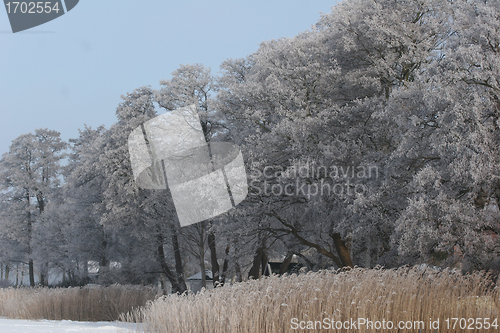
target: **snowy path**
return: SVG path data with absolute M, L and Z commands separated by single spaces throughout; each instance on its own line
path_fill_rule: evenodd
M 75 332 L 98 333 L 126 333 L 139 332 L 136 324 L 130 324 L 119 322 L 85 322 L 63 321 L 50 321 L 46 320 L 34 321 L 24 320 L 6 319 L 0 318 L 0 333 L 58 333 Z

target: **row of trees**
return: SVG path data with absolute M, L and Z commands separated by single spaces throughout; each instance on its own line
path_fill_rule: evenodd
M 38 269 L 40 283 L 46 284 L 48 268 L 57 266 L 73 284 L 87 275 L 89 262 L 99 262 L 99 279 L 104 282 L 150 283 L 160 276 L 169 281 L 175 293 L 186 290 L 185 275 L 210 268 L 217 284 L 229 278 L 259 277 L 268 258 L 280 258 L 283 273 L 295 254 L 309 269 L 358 265 L 366 267 L 422 263 L 445 265 L 467 262 L 480 269 L 492 264 L 498 255 L 500 185 L 499 162 L 500 118 L 500 4 L 489 0 L 356 0 L 339 3 L 310 30 L 295 37 L 264 42 L 257 51 L 246 58 L 225 61 L 218 76 L 202 65 L 183 65 L 156 90 L 144 86 L 126 95 L 116 111 L 117 122 L 108 129 L 84 127 L 78 138 L 64 144 L 57 132 L 41 129 L 15 139 L 0 163 L 2 182 L 0 245 L 3 264 L 22 262 L 29 266 L 30 284 L 34 284 L 34 264 Z M 130 131 L 159 114 L 192 104 L 197 105 L 206 141 L 232 141 L 242 147 L 248 174 L 249 196 L 237 208 L 217 218 L 180 229 L 171 197 L 163 191 L 139 189 L 133 181 L 127 142 Z

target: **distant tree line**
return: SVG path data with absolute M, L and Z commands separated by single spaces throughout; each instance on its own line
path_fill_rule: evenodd
M 260 276 L 271 257 L 281 260 L 283 273 L 294 257 L 311 270 L 332 267 L 388 267 L 424 263 L 472 270 L 495 267 L 500 249 L 500 153 L 500 2 L 483 0 L 350 0 L 337 4 L 313 28 L 294 37 L 263 42 L 257 51 L 245 58 L 224 61 L 217 76 L 202 64 L 182 65 L 157 90 L 145 86 L 125 95 L 116 110 L 117 121 L 109 128 L 82 128 L 79 137 L 64 143 L 57 131 L 38 129 L 15 139 L 0 161 L 0 260 L 3 272 L 19 264 L 28 269 L 30 285 L 47 284 L 50 269 L 60 270 L 70 285 L 88 282 L 89 262 L 99 266 L 98 283 L 137 283 L 170 282 L 173 292 L 185 292 L 187 275 L 211 268 L 215 285 Z M 139 189 L 134 182 L 127 143 L 131 131 L 161 113 L 196 104 L 207 142 L 228 141 L 241 146 L 248 174 L 249 196 L 238 207 L 216 218 L 180 228 L 171 196 L 164 191 Z

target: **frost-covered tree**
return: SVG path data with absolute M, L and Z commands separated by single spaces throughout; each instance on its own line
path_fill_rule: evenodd
M 154 91 L 149 87 L 144 87 L 135 90 L 123 97 L 123 101 L 118 107 L 116 112 L 118 120 L 106 133 L 102 150 L 99 159 L 99 172 L 105 176 L 103 198 L 105 206 L 102 216 L 103 227 L 111 231 L 116 242 L 116 251 L 112 251 L 112 256 L 122 264 L 122 272 L 127 271 L 146 278 L 152 274 L 164 274 L 171 283 L 173 292 L 182 293 L 187 289 L 183 275 L 183 267 L 178 236 L 178 228 L 172 200 L 166 191 L 158 190 L 145 190 L 138 187 L 134 180 L 128 148 L 128 137 L 132 131 L 157 115 L 154 105 Z M 170 262 L 173 258 L 173 270 Z
M 211 143 L 217 141 L 227 141 L 229 132 L 226 122 L 220 111 L 216 106 L 213 96 L 218 90 L 218 86 L 215 78 L 211 73 L 210 69 L 200 64 L 192 65 L 181 65 L 180 68 L 173 72 L 171 79 L 161 81 L 162 88 L 156 94 L 156 100 L 161 108 L 170 111 L 183 107 L 191 105 L 195 105 L 200 119 L 204 136 L 209 148 L 209 152 L 211 152 Z M 196 244 L 201 271 L 205 272 L 205 243 L 210 248 L 210 260 L 214 286 L 219 286 L 221 275 L 217 252 L 216 232 L 217 228 L 213 224 L 212 220 L 200 222 L 196 227 L 183 228 L 183 232 L 189 233 L 184 238 L 188 238 Z M 205 277 L 202 273 L 202 285 L 205 286 Z M 188 249 L 193 249 L 195 248 L 188 245 Z M 198 236 L 193 240 L 193 235 Z M 193 228 L 197 231 L 192 233 Z
M 254 182 L 255 207 L 250 214 L 263 213 L 259 228 L 301 251 L 298 245 L 308 247 L 327 257 L 338 266 L 354 264 L 373 267 L 391 248 L 390 240 L 396 220 L 407 205 L 412 189 L 407 186 L 410 180 L 428 164 L 438 160 L 431 146 L 441 140 L 429 135 L 435 122 L 434 118 L 446 105 L 435 81 L 452 77 L 442 71 L 437 75 L 436 64 L 450 61 L 445 56 L 446 49 L 455 50 L 452 41 L 458 33 L 457 22 L 468 22 L 459 8 L 447 1 L 412 1 L 361 0 L 345 2 L 333 7 L 332 13 L 323 16 L 315 29 L 293 38 L 263 43 L 258 51 L 245 59 L 228 61 L 223 64 L 222 90 L 219 96 L 221 107 L 231 121 L 244 130 L 241 138 L 246 144 L 249 166 L 256 169 L 259 181 Z M 332 187 L 343 185 L 344 191 L 341 195 L 316 195 L 325 182 Z M 426 113 L 420 122 L 405 111 Z M 296 169 L 310 170 L 307 176 L 297 176 Z M 286 185 L 294 195 L 282 195 Z M 408 131 L 416 122 L 418 129 Z M 466 46 L 472 41 L 461 39 Z M 462 93 L 456 93 L 453 98 L 459 98 Z M 440 165 L 444 169 L 449 159 Z M 476 80 L 474 84 L 485 84 Z M 264 190 L 267 181 L 267 195 Z M 321 170 L 314 175 L 310 172 Z
M 102 282 L 151 282 L 151 278 L 161 274 L 171 282 L 174 292 L 185 292 L 184 272 L 211 265 L 215 283 L 224 283 L 226 277 L 260 276 L 269 258 L 283 258 L 283 273 L 295 253 L 309 268 L 388 265 L 424 262 L 446 265 L 466 260 L 476 268 L 485 267 L 499 255 L 500 151 L 500 24 L 500 4 L 482 0 L 353 0 L 339 3 L 310 30 L 293 37 L 264 42 L 257 51 L 245 58 L 224 61 L 219 78 L 203 65 L 181 65 L 156 91 L 146 86 L 126 95 L 117 109 L 117 121 L 109 130 L 85 128 L 73 142 L 63 190 L 59 191 L 59 163 L 64 145 L 55 133 L 43 130 L 17 138 L 0 163 L 2 178 L 0 230 L 1 261 L 30 262 L 30 279 L 34 285 L 33 261 L 40 261 L 40 271 L 46 275 L 48 262 L 61 268 L 71 280 L 90 261 L 100 261 Z M 138 187 L 133 178 L 127 142 L 130 132 L 163 111 L 167 112 L 195 104 L 208 147 L 218 141 L 231 141 L 242 147 L 250 186 L 248 199 L 224 215 L 180 229 L 171 195 L 165 190 L 145 190 Z
M 3 219 L 10 227 L 9 238 L 21 245 L 29 268 L 29 278 L 31 287 L 35 285 L 34 270 L 35 250 L 38 244 L 34 242 L 34 231 L 41 232 L 46 226 L 41 218 L 53 195 L 58 191 L 60 180 L 59 176 L 61 171 L 60 162 L 63 157 L 67 143 L 61 140 L 59 132 L 46 129 L 37 129 L 34 133 L 24 134 L 13 140 L 8 152 L 3 155 L 0 161 L 0 168 L 5 209 L 3 213 Z M 48 262 L 42 254 L 38 253 L 40 260 L 40 284 L 47 285 Z
M 60 218 L 65 217 L 61 232 L 65 241 L 64 246 L 66 261 L 61 265 L 69 284 L 86 283 L 88 275 L 88 261 L 98 262 L 103 271 L 108 265 L 108 243 L 110 236 L 105 230 L 101 222 L 101 218 L 104 210 L 103 195 L 105 179 L 103 174 L 99 168 L 99 158 L 103 148 L 106 129 L 102 126 L 95 129 L 85 126 L 77 139 L 70 139 L 71 151 L 68 164 L 65 168 L 65 181 L 63 189 L 64 196 L 62 204 L 58 208 L 53 210 L 53 214 Z
M 408 260 L 441 262 L 445 257 L 450 265 L 465 259 L 470 269 L 482 268 L 484 264 L 496 258 L 499 253 L 498 235 L 500 218 L 498 208 L 500 188 L 498 166 L 500 161 L 499 148 L 500 133 L 499 128 L 499 46 L 500 38 L 498 26 L 500 8 L 496 2 L 474 1 L 456 1 L 449 7 L 448 22 L 452 23 L 452 33 L 443 44 L 442 50 L 430 65 L 419 74 L 417 83 L 395 96 L 394 103 L 399 105 L 399 119 L 405 124 L 401 127 L 403 138 L 398 149 L 398 155 L 407 159 L 416 173 L 408 187 L 412 193 L 407 207 L 398 221 L 398 233 L 395 239 L 402 254 L 408 256 Z

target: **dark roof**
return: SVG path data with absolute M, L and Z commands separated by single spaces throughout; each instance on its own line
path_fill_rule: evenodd
M 268 262 L 268 265 L 266 265 L 266 268 L 263 274 L 264 275 L 268 276 L 272 274 L 280 274 L 280 267 L 282 263 L 280 262 Z M 289 273 L 298 273 L 300 269 L 304 266 L 300 263 L 290 263 L 286 272 Z M 269 267 L 271 268 L 271 272 L 269 274 L 268 270 L 268 266 Z
M 186 279 L 189 280 L 202 280 L 202 278 L 201 271 L 188 278 Z M 213 280 L 213 276 L 211 271 L 210 270 L 206 270 L 205 279 L 208 280 Z

